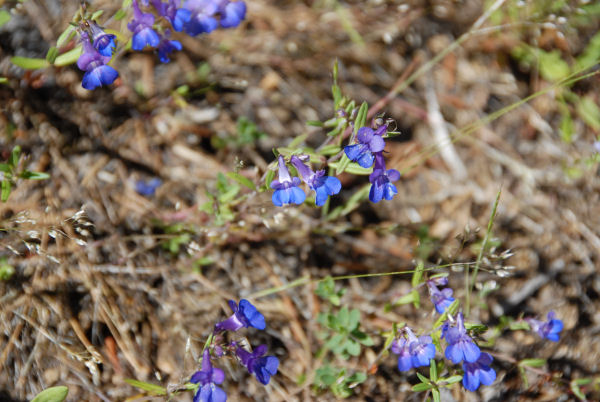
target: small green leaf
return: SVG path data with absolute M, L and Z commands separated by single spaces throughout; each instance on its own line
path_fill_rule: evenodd
M 530 326 L 529 325 L 526 321 L 514 321 L 509 324 L 509 329 L 512 330 L 531 330 Z
M 538 367 L 542 367 L 547 363 L 546 359 L 537 358 L 534 358 L 530 359 L 526 359 L 522 360 L 519 362 L 519 366 Z
M 8 199 L 10 195 L 11 189 L 11 182 L 8 180 L 3 180 L 1 183 L 1 191 L 0 200 L 5 203 Z
M 355 136 L 357 134 L 359 129 L 365 126 L 368 112 L 368 106 L 367 102 L 363 102 L 360 107 L 355 120 L 354 131 Z
M 17 167 L 19 160 L 21 152 L 21 148 L 20 146 L 16 146 L 12 149 L 11 154 L 9 160 L 9 164 L 13 169 Z
M 58 55 L 58 50 L 57 48 L 53 46 L 54 47 L 50 47 L 47 53 L 46 57 L 46 61 L 48 61 L 48 63 L 53 64 L 55 61 Z
M 56 57 L 54 64 L 57 66 L 65 66 L 73 64 L 77 61 L 80 56 L 82 52 L 82 46 L 79 46 L 72 49 L 67 52 Z
M 359 343 L 349 338 L 346 342 L 346 346 L 345 348 L 348 353 L 349 354 L 353 356 L 359 356 L 361 348 Z
M 143 390 L 155 395 L 167 395 L 167 391 L 166 388 L 153 384 L 133 379 L 125 379 L 124 381 L 129 384 L 135 387 Z
M 417 384 L 412 387 L 412 391 L 417 392 L 421 392 L 426 391 L 433 388 L 433 385 L 428 383 L 421 383 Z
M 358 328 L 358 327 L 360 320 L 360 311 L 357 309 L 351 309 L 349 317 L 348 330 L 352 331 Z
M 417 376 L 422 383 L 428 383 L 429 385 L 430 381 L 428 378 L 417 372 Z
M 341 150 L 339 146 L 334 144 L 330 144 L 320 149 L 319 154 L 325 156 L 329 156 L 338 154 Z
M 422 261 L 418 261 L 420 262 L 416 265 L 415 272 L 414 271 L 411 283 L 413 287 L 417 287 L 421 282 L 424 270 L 424 265 Z
M 93 13 L 90 19 L 94 21 L 98 19 L 104 12 L 103 10 L 97 10 L 97 11 Z
M 55 386 L 57 387 L 52 387 L 45 390 L 39 393 L 31 402 L 63 402 L 66 398 L 68 394 L 68 388 L 65 386 Z
M 13 64 L 24 69 L 40 69 L 48 67 L 50 65 L 47 60 L 38 58 L 32 58 L 16 56 L 10 59 Z
M 42 172 L 38 172 L 28 171 L 26 170 L 19 174 L 19 177 L 24 179 L 37 180 L 42 180 L 49 179 L 50 175 L 46 173 Z
M 363 345 L 368 347 L 374 345 L 374 342 L 370 336 L 363 332 L 358 330 L 354 330 L 351 334 L 355 338 Z
M 435 383 L 437 381 L 438 377 L 436 362 L 434 359 L 431 359 L 430 362 L 430 377 L 431 381 Z
M 69 25 L 60 35 L 57 40 L 57 44 L 56 47 L 59 48 L 63 47 L 72 37 L 75 33 L 75 28 L 73 25 Z
M 11 265 L 8 263 L 6 258 L 0 258 L 0 280 L 5 281 L 9 280 L 13 276 L 15 272 L 15 268 Z
M 600 130 L 600 109 L 591 96 L 586 96 L 581 99 L 577 105 L 577 111 L 579 115 L 589 126 L 595 130 Z
M 401 305 L 405 304 L 414 303 L 416 299 L 417 293 L 416 291 L 411 291 L 411 292 L 397 299 L 394 303 L 394 305 Z
M 13 168 L 8 164 L 6 163 L 0 163 L 0 172 L 8 173 L 12 173 Z
M 120 20 L 124 18 L 127 14 L 126 10 L 120 9 L 115 13 L 114 18 L 116 20 Z
M 236 172 L 230 172 L 226 173 L 227 178 L 228 177 L 247 187 L 252 190 L 256 190 L 256 186 L 255 185 L 251 180 L 240 174 Z
M 557 50 L 549 52 L 545 52 L 536 48 L 539 58 L 539 66 L 541 75 L 547 80 L 552 81 L 557 81 L 566 77 L 570 74 L 570 68 L 566 61 L 562 59 L 561 53 Z
M 350 159 L 344 153 L 341 160 L 337 162 L 333 162 L 329 164 L 330 167 L 336 169 L 336 175 L 338 175 L 345 171 L 352 174 L 357 175 L 368 175 L 372 173 L 373 168 L 364 168 L 356 163 L 351 163 Z
M 462 380 L 462 375 L 455 375 L 450 377 L 439 380 L 442 381 L 448 386 L 458 382 Z
M 348 308 L 345 306 L 340 309 L 340 310 L 337 315 L 338 324 L 339 324 L 341 328 L 348 329 L 349 325 L 350 315 Z
M 434 402 L 441 402 L 441 397 L 440 392 L 437 388 L 433 388 L 432 391 L 432 398 Z
M 364 382 L 367 378 L 367 377 L 366 373 L 362 372 L 356 372 L 347 378 L 346 381 L 347 383 L 358 384 Z
M 0 84 L 4 84 L 8 83 L 8 78 L 4 77 L 0 77 Z
M 310 120 L 306 122 L 306 125 L 316 127 L 323 127 L 324 125 L 324 123 L 318 120 Z

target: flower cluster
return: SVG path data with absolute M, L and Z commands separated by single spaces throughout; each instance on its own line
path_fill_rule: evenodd
M 305 163 L 309 161 L 308 155 L 294 155 L 290 157 L 290 162 L 296 169 L 301 178 L 291 176 L 283 156 L 279 155 L 278 159 L 279 171 L 278 179 L 272 181 L 270 187 L 275 190 L 272 196 L 272 202 L 277 206 L 281 206 L 287 204 L 301 204 L 306 200 L 306 195 L 300 187 L 302 181 L 306 183 L 310 189 L 315 191 L 316 195 L 315 203 L 318 207 L 324 205 L 329 196 L 337 194 L 341 189 L 341 182 L 335 177 L 329 176 L 325 176 L 325 170 L 320 170 L 315 172 Z
M 216 0 L 185 0 L 182 6 L 181 0 L 132 0 L 133 19 L 126 25 L 132 33 L 131 48 L 136 51 L 141 51 L 147 48 L 153 48 L 157 50 L 160 61 L 167 64 L 170 60 L 169 55 L 174 51 L 179 51 L 183 48 L 179 41 L 171 39 L 172 31 L 184 32 L 191 36 L 196 36 L 202 33 L 209 33 L 220 27 L 225 28 L 237 27 L 246 16 L 246 5 L 244 1 Z M 93 21 L 86 20 L 80 24 L 79 31 L 80 39 L 83 45 L 83 52 L 77 64 L 80 69 L 86 72 L 83 79 L 82 86 L 86 89 L 91 90 L 101 86 L 112 84 L 118 76 L 118 72 L 112 67 L 108 65 L 116 47 L 116 36 L 107 33 Z
M 345 155 L 352 161 L 356 161 L 362 168 L 370 168 L 374 165 L 373 171 L 369 177 L 371 184 L 369 198 L 372 202 L 377 203 L 383 199 L 390 200 L 398 193 L 395 185 L 391 183 L 400 179 L 400 173 L 394 169 L 386 169 L 385 160 L 383 154 L 385 146 L 385 142 L 383 138 L 387 131 L 387 125 L 383 124 L 374 130 L 368 127 L 363 127 L 358 130 L 356 138 L 358 144 L 349 145 L 344 148 Z
M 203 351 L 202 369 L 193 374 L 190 381 L 195 384 L 200 384 L 192 401 L 197 402 L 223 402 L 227 400 L 227 396 L 224 390 L 218 387 L 225 379 L 225 374 L 221 369 L 213 367 L 211 358 L 220 358 L 228 354 L 235 357 L 239 363 L 247 369 L 249 373 L 253 374 L 261 384 L 267 385 L 271 377 L 277 373 L 279 364 L 278 358 L 274 356 L 265 356 L 267 349 L 267 345 L 259 345 L 253 352 L 247 350 L 234 341 L 226 345 L 214 344 L 215 340 L 222 339 L 221 334 L 225 331 L 235 332 L 242 328 L 253 327 L 263 331 L 266 327 L 264 316 L 248 300 L 242 299 L 239 304 L 230 299 L 229 306 L 233 311 L 233 315 L 215 325 L 213 341 L 213 356 L 208 347 Z

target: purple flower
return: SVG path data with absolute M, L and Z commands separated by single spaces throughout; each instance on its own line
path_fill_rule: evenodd
M 480 348 L 476 345 L 468 334 L 464 326 L 463 316 L 462 313 L 458 313 L 456 320 L 458 325 L 454 327 L 448 326 L 442 329 L 442 333 L 448 344 L 445 353 L 446 358 L 456 364 L 463 360 L 469 363 L 472 363 L 478 360 L 481 354 Z
M 191 36 L 195 36 L 201 33 L 210 33 L 218 27 L 218 23 L 214 15 L 218 12 L 218 4 L 213 0 L 186 0 L 182 7 L 190 12 L 190 17 L 188 21 L 183 24 L 183 30 Z
M 387 125 L 382 125 L 375 131 L 368 127 L 363 127 L 358 130 L 357 138 L 358 142 L 357 144 L 346 146 L 344 150 L 348 158 L 353 161 L 357 161 L 360 166 L 364 168 L 370 168 L 373 164 L 374 158 L 374 154 L 383 151 L 385 144 L 382 135 L 387 131 Z
M 101 55 L 110 57 L 115 46 L 115 42 L 116 36 L 112 34 L 108 34 L 93 21 L 88 25 L 91 33 L 93 47 L 98 50 Z
M 293 155 L 290 159 L 291 164 L 295 167 L 305 183 L 307 183 L 310 188 L 316 192 L 316 200 L 315 202 L 317 206 L 323 206 L 329 196 L 337 194 L 341 189 L 341 182 L 335 177 L 329 176 L 325 176 L 325 170 L 320 170 L 316 172 L 302 162 L 308 159 L 310 157 L 303 155 L 299 156 Z
M 165 18 L 170 22 L 172 26 L 175 31 L 180 31 L 183 29 L 183 25 L 191 19 L 191 11 L 184 8 L 179 8 L 180 0 L 168 0 L 166 3 L 161 0 L 152 0 L 153 5 L 159 15 Z
M 251 353 L 240 347 L 236 348 L 236 354 L 242 363 L 248 370 L 248 372 L 254 374 L 260 383 L 266 385 L 270 382 L 270 377 L 276 374 L 278 369 L 279 361 L 276 356 L 263 356 L 267 350 L 267 346 L 263 344 L 257 347 L 254 352 Z
M 410 328 L 406 327 L 405 330 L 406 334 L 406 338 L 404 337 L 394 340 L 391 346 L 391 350 L 394 354 L 398 354 L 398 367 L 399 371 L 407 371 L 414 367 L 415 368 L 430 365 L 430 360 L 434 358 L 436 350 L 431 337 L 427 336 L 416 337 Z
M 220 22 L 221 27 L 228 28 L 237 27 L 245 17 L 246 11 L 246 5 L 244 1 L 236 1 L 234 2 L 225 0 L 221 2 L 219 9 L 221 15 Z
M 563 323 L 560 319 L 556 319 L 555 311 L 550 311 L 547 315 L 548 322 L 546 322 L 530 318 L 526 319 L 530 326 L 532 330 L 537 332 L 540 337 L 547 339 L 554 342 L 558 342 L 559 338 L 559 334 L 563 328 Z
M 428 280 L 426 282 L 432 302 L 433 302 L 437 312 L 442 315 L 446 309 L 456 300 L 452 297 L 454 291 L 450 288 L 445 288 L 440 291 L 433 280 Z M 447 284 L 447 278 L 446 281 Z
M 163 36 L 162 36 L 158 46 L 158 50 L 159 58 L 162 63 L 166 63 L 170 62 L 169 54 L 174 51 L 179 51 L 183 48 L 179 41 L 169 39 L 170 35 L 170 30 L 166 29 Z
M 134 17 L 131 22 L 127 25 L 128 29 L 133 32 L 132 43 L 132 49 L 138 51 L 143 50 L 146 46 L 157 47 L 160 41 L 159 35 L 157 33 L 153 28 L 153 26 L 155 19 L 154 15 L 147 13 L 142 13 L 138 5 L 137 0 L 133 0 L 132 6 L 134 11 Z
M 306 197 L 305 193 L 298 187 L 302 181 L 297 177 L 291 177 L 282 155 L 278 156 L 279 172 L 279 176 L 278 180 L 272 180 L 270 187 L 275 190 L 272 196 L 272 202 L 277 206 L 294 203 L 299 205 L 303 203 Z
M 242 299 L 238 306 L 232 299 L 228 303 L 234 313 L 232 316 L 225 320 L 216 324 L 215 329 L 216 332 L 228 330 L 231 331 L 236 331 L 241 328 L 253 327 L 263 331 L 266 327 L 264 316 L 246 299 Z
M 154 195 L 156 190 L 163 182 L 158 178 L 152 178 L 151 180 L 147 181 L 142 180 L 138 180 L 135 184 L 135 191 L 139 194 L 145 196 L 150 196 Z
M 393 169 L 386 170 L 385 161 L 382 152 L 380 152 L 375 154 L 375 164 L 374 171 L 369 175 L 369 180 L 372 184 L 369 195 L 369 199 L 374 203 L 377 203 L 383 199 L 390 200 L 398 193 L 395 185 L 391 182 L 396 181 L 400 178 L 400 174 L 397 170 Z
M 488 353 L 482 352 L 477 361 L 470 363 L 465 361 L 463 364 L 463 369 L 464 373 L 462 382 L 466 390 L 473 391 L 477 390 L 480 384 L 486 385 L 490 385 L 496 380 L 496 373 L 490 366 L 493 360 L 492 356 Z
M 391 352 L 398 355 L 398 370 L 402 372 L 410 370 L 413 367 L 412 358 L 410 351 L 410 347 L 409 343 L 406 338 L 402 337 L 394 340 L 391 346 Z
M 213 367 L 210 360 L 210 354 L 208 348 L 203 352 L 202 367 L 203 369 L 193 374 L 190 381 L 193 383 L 199 383 L 200 385 L 193 399 L 194 402 L 225 402 L 227 398 L 225 391 L 215 385 L 220 384 L 224 381 L 225 376 L 223 371 L 221 369 Z
M 420 336 L 418 339 L 409 328 L 406 328 L 408 338 L 411 358 L 413 367 L 430 366 L 430 360 L 435 357 L 435 346 L 432 342 L 432 338 L 429 336 Z
M 85 89 L 92 90 L 97 87 L 113 83 L 118 76 L 118 72 L 110 66 L 106 65 L 112 57 L 102 55 L 90 42 L 88 34 L 85 32 L 81 32 L 81 38 L 83 45 L 83 51 L 77 62 L 78 67 L 82 70 L 87 72 L 83 75 L 82 85 Z

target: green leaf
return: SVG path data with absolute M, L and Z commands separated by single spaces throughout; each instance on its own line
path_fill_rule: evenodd
M 522 360 L 519 362 L 519 366 L 538 367 L 542 367 L 547 363 L 546 359 L 537 358 L 534 358 L 530 359 L 526 359 Z
M 301 144 L 305 141 L 308 136 L 308 134 L 303 134 L 298 136 L 285 148 L 289 148 L 293 149 L 298 148 L 300 144 Z
M 114 18 L 116 20 L 120 20 L 124 18 L 127 14 L 126 10 L 120 9 L 115 13 Z
M 4 77 L 0 77 L 0 84 L 4 84 L 8 83 L 8 78 Z
M 463 376 L 461 375 L 455 375 L 450 377 L 441 379 L 440 381 L 442 381 L 448 386 L 458 382 L 461 381 Z
M 437 388 L 433 388 L 432 391 L 432 398 L 434 402 L 441 402 L 441 397 L 440 392 Z
M 32 58 L 16 56 L 10 59 L 13 64 L 24 69 L 40 69 L 48 67 L 50 65 L 47 60 L 38 58 Z
M 358 326 L 360 321 L 360 311 L 357 309 L 352 309 L 349 316 L 348 331 L 352 331 L 359 327 Z
M 0 27 L 4 25 L 6 23 L 11 19 L 11 17 L 10 13 L 6 10 L 0 10 Z
M 356 372 L 347 378 L 346 381 L 347 383 L 358 384 L 364 382 L 367 378 L 367 377 L 366 373 L 362 372 Z
M 37 180 L 42 180 L 49 179 L 50 175 L 46 173 L 42 172 L 38 172 L 28 171 L 26 170 L 19 174 L 19 177 L 24 179 Z
M 456 299 L 449 307 L 448 306 L 442 315 L 441 315 L 435 323 L 433 327 L 433 328 L 437 328 L 442 325 L 442 324 L 447 318 L 449 314 L 454 315 L 458 309 L 459 303 L 460 303 L 459 299 Z
M 531 330 L 531 329 L 528 323 L 524 321 L 514 321 L 509 324 L 509 329 L 512 330 Z
M 143 390 L 155 395 L 167 395 L 167 391 L 166 388 L 153 384 L 133 379 L 125 379 L 124 381 L 129 384 L 135 387 Z
M 333 162 L 329 164 L 330 167 L 336 169 L 336 175 L 338 175 L 345 171 L 355 175 L 368 175 L 372 173 L 373 168 L 364 168 L 357 164 L 358 163 L 351 162 L 344 152 L 341 160 L 337 162 Z
M 430 362 L 430 377 L 431 381 L 435 383 L 437 381 L 438 377 L 436 362 L 434 359 L 431 359 Z
M 9 160 L 9 164 L 13 169 L 17 167 L 19 160 L 21 152 L 21 148 L 20 146 L 16 146 L 12 149 L 11 154 Z
M 8 281 L 15 273 L 16 272 L 14 267 L 8 263 L 6 258 L 2 257 L 4 258 L 0 258 L 0 280 L 4 281 Z
M 338 154 L 341 150 L 340 146 L 333 144 L 329 144 L 331 145 L 324 146 L 319 152 L 319 154 L 325 156 L 329 156 Z
M 363 332 L 358 330 L 354 330 L 351 334 L 355 338 L 363 345 L 368 347 L 374 345 L 374 342 L 370 336 Z
M 39 393 L 31 402 L 61 402 L 65 400 L 68 394 L 68 388 L 65 386 L 55 386 L 57 387 L 52 387 L 45 390 Z
M 227 178 L 228 177 L 247 187 L 252 190 L 256 190 L 256 186 L 255 185 L 251 180 L 240 174 L 236 172 L 230 172 L 226 173 Z
M 413 287 L 417 287 L 421 282 L 424 270 L 424 265 L 422 261 L 419 261 L 414 273 L 413 274 L 412 281 L 411 283 Z
M 62 47 L 74 36 L 75 32 L 75 27 L 72 25 L 68 25 L 68 26 L 60 35 L 57 40 L 56 48 L 60 48 Z
M 573 139 L 573 135 L 575 131 L 574 124 L 570 113 L 568 107 L 565 106 L 560 108 L 561 110 L 560 132 L 560 136 L 563 141 L 567 143 L 571 143 Z
M 0 200 L 5 203 L 8 199 L 11 191 L 11 182 L 8 180 L 3 180 L 1 184 L 1 191 Z
M 348 308 L 345 306 L 340 309 L 340 310 L 337 315 L 337 320 L 340 327 L 349 330 L 350 314 Z
M 354 129 L 354 135 L 356 135 L 359 129 L 365 126 L 366 121 L 368 112 L 368 105 L 366 101 L 361 104 L 355 120 Z
M 104 12 L 103 10 L 97 10 L 97 11 L 93 13 L 90 19 L 94 21 L 98 19 Z
M 394 303 L 394 305 L 401 305 L 405 304 L 414 303 L 415 301 L 418 296 L 417 292 L 413 290 L 409 293 L 397 299 Z
M 306 122 L 306 125 L 316 127 L 323 127 L 324 125 L 324 123 L 318 120 L 310 120 Z
M 58 56 L 57 57 L 54 63 L 57 66 L 65 66 L 73 64 L 77 61 L 80 56 L 82 52 L 82 46 L 79 46 L 72 49 L 65 53 Z
M 417 384 L 412 387 L 412 391 L 417 392 L 421 392 L 426 391 L 433 388 L 433 385 L 428 383 L 421 383 Z
M 536 49 L 539 57 L 539 64 L 540 72 L 544 79 L 551 81 L 558 81 L 568 76 L 571 70 L 566 61 L 562 59 L 561 53 L 558 50 L 547 52 Z
M 9 173 L 11 173 L 13 169 L 9 164 L 5 163 L 0 163 L 0 172 Z
M 417 372 L 417 376 L 422 383 L 430 383 L 430 380 L 428 378 Z
M 48 61 L 48 63 L 53 64 L 55 61 L 58 55 L 58 50 L 57 48 L 53 46 L 54 47 L 50 47 L 47 53 L 46 57 L 46 61 Z
M 359 343 L 349 338 L 346 342 L 345 348 L 348 353 L 349 354 L 353 356 L 359 356 L 361 348 Z
M 591 96 L 586 96 L 581 99 L 577 105 L 577 111 L 581 118 L 591 127 L 595 130 L 600 130 L 600 109 Z

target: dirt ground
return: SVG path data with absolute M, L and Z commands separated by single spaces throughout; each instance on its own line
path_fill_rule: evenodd
M 121 76 L 115 85 L 90 92 L 81 87 L 82 73 L 74 66 L 24 72 L 10 63 L 10 56 L 42 57 L 65 28 L 79 3 L 27 0 L 0 30 L 0 75 L 10 79 L 0 87 L 1 158 L 6 161 L 14 144 L 21 145 L 28 169 L 49 173 L 49 181 L 20 181 L 7 202 L 0 204 L 0 255 L 16 272 L 0 284 L 0 401 L 25 401 L 51 385 L 67 385 L 71 401 L 163 400 L 143 397 L 123 379 L 133 378 L 177 389 L 198 368 L 195 362 L 214 323 L 231 314 L 226 302 L 305 278 L 412 270 L 420 252 L 429 266 L 457 262 L 448 277 L 457 297 L 464 297 L 464 263 L 475 262 L 498 190 L 502 191 L 492 233 L 496 249 L 487 253 L 478 282 L 496 288 L 472 310 L 469 320 L 497 326 L 501 317 L 544 316 L 553 309 L 565 324 L 559 343 L 543 341 L 534 333 L 503 331 L 493 348 L 497 381 L 475 393 L 467 393 L 458 386 L 443 394 L 443 400 L 576 400 L 568 385 L 572 379 L 598 377 L 600 356 L 600 215 L 598 163 L 588 163 L 599 130 L 576 113 L 574 104 L 561 102 L 556 88 L 449 142 L 444 137 L 553 84 L 540 75 L 540 66 L 517 59 L 513 50 L 522 42 L 547 51 L 557 50 L 571 65 L 599 28 L 598 18 L 576 27 L 573 19 L 583 2 L 572 1 L 552 16 L 523 3 L 516 22 L 506 16 L 470 29 L 492 2 L 436 0 L 424 1 L 299 1 L 249 0 L 247 19 L 240 27 L 194 38 L 180 36 L 184 49 L 163 66 L 151 52 L 125 54 L 114 63 Z M 387 142 L 388 166 L 403 172 L 394 200 L 362 204 L 333 220 L 322 219 L 321 212 L 308 206 L 275 208 L 269 192 L 251 193 L 233 208 L 234 219 L 221 225 L 200 208 L 216 188 L 216 173 L 236 170 L 257 183 L 274 159 L 272 150 L 307 132 L 307 144 L 317 146 L 327 137 L 324 130 L 306 125 L 307 120 L 328 120 L 334 113 L 331 95 L 333 61 L 339 60 L 339 83 L 347 97 L 373 105 L 385 98 L 381 111 L 396 122 L 401 135 Z M 252 344 L 266 343 L 280 361 L 280 370 L 266 389 L 235 365 L 224 366 L 229 400 L 335 400 L 331 393 L 317 392 L 301 377 L 314 375 L 319 345 L 317 315 L 325 303 L 314 294 L 316 283 L 307 280 L 305 284 L 252 300 L 267 319 L 267 331 L 252 332 Z M 341 363 L 351 370 L 371 371 L 350 400 L 388 401 L 423 400 L 423 395 L 410 392 L 417 376 L 397 372 L 395 357 L 378 358 L 383 346 L 382 333 L 401 321 L 419 328 L 434 320 L 430 307 L 383 307 L 410 291 L 410 274 L 337 281 L 348 290 L 341 302 L 362 312 L 362 327 L 376 343 L 359 357 Z M 422 74 L 397 96 L 385 99 L 386 94 L 468 31 L 469 39 Z M 234 141 L 240 116 L 254 122 L 266 135 L 252 144 L 238 145 Z M 367 178 L 342 174 L 343 189 L 331 207 L 342 205 L 367 182 Z M 599 75 L 574 83 L 571 92 L 598 104 Z M 548 359 L 547 365 L 526 372 L 529 384 L 524 384 L 515 362 L 531 357 Z M 135 181 L 154 177 L 163 181 L 153 197 L 136 193 Z M 571 143 L 560 137 L 562 107 L 571 111 L 574 134 Z M 99 0 L 92 5 L 112 16 L 121 2 Z M 505 1 L 499 8 L 508 15 L 517 2 Z M 590 400 L 600 399 L 600 393 L 584 387 Z M 185 84 L 190 89 L 185 97 L 174 91 Z M 506 249 L 514 254 L 506 260 L 498 256 Z M 171 400 L 191 400 L 191 392 Z M 484 29 L 502 23 L 503 29 Z

